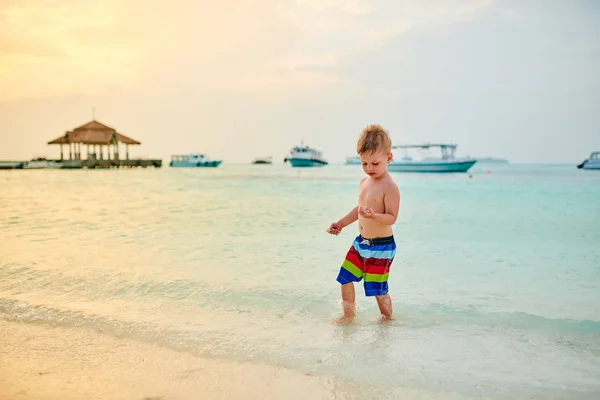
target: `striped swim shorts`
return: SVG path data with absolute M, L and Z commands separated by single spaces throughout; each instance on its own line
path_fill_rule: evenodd
M 355 239 L 351 247 L 348 252 L 337 277 L 337 281 L 341 284 L 364 281 L 365 296 L 381 296 L 388 293 L 388 279 L 390 267 L 396 252 L 396 244 L 393 236 L 383 237 L 370 239 L 366 239 L 359 235 Z

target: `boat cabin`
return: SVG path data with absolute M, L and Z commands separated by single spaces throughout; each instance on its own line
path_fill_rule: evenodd
M 171 157 L 171 161 L 176 162 L 198 162 L 207 161 L 208 157 L 203 154 L 197 153 L 191 153 L 193 154 L 181 155 L 174 155 Z
M 441 153 L 441 160 L 454 160 L 455 156 L 457 145 L 453 144 L 433 144 L 425 143 L 427 144 L 407 145 L 400 145 L 392 146 L 392 149 L 404 149 L 405 155 L 406 156 L 402 159 L 409 160 L 413 158 L 408 156 L 407 151 L 409 149 L 413 149 L 428 150 L 432 148 L 439 148 Z

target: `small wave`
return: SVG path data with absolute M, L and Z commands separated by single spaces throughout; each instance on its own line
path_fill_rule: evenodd
M 134 280 L 125 274 L 93 273 L 83 276 L 71 276 L 55 270 L 42 270 L 14 265 L 0 266 L 1 289 L 14 294 L 50 290 L 74 301 L 105 301 L 109 300 L 156 301 L 162 302 L 166 300 L 183 307 L 202 308 L 210 311 L 227 312 L 259 312 L 273 315 L 294 314 L 300 317 L 308 316 L 322 318 L 328 314 L 338 301 L 335 293 L 318 293 L 297 289 L 280 290 L 275 286 L 245 288 L 187 279 L 161 281 L 148 279 Z M 555 318 L 518 311 L 488 311 L 475 306 L 460 306 L 436 303 L 412 304 L 404 302 L 397 306 L 403 322 L 415 328 L 436 325 L 472 325 L 523 330 L 536 330 L 559 334 L 600 335 L 600 320 L 577 320 L 569 318 Z
M 180 351 L 187 351 L 196 355 L 225 358 L 241 356 L 235 353 L 244 349 L 243 356 L 252 358 L 252 353 L 248 354 L 249 346 L 240 343 L 240 338 L 218 330 L 204 331 L 197 330 L 191 331 L 173 329 L 153 324 L 119 320 L 73 310 L 58 309 L 41 305 L 33 305 L 23 301 L 0 298 L 0 318 L 10 322 L 37 323 L 52 326 L 60 326 L 76 328 L 88 328 L 104 334 L 119 337 L 128 337 L 134 339 L 157 344 Z
M 271 287 L 236 288 L 213 282 L 201 282 L 189 279 L 179 279 L 162 281 L 149 279 L 135 279 L 125 274 L 113 274 L 106 272 L 96 272 L 85 275 L 71 275 L 55 270 L 42 270 L 32 267 L 6 265 L 0 267 L 1 291 L 14 294 L 49 290 L 73 301 L 83 301 L 100 302 L 112 300 L 147 301 L 170 301 L 183 307 L 191 306 L 215 311 L 232 312 L 249 311 L 266 312 L 279 314 L 295 312 L 306 313 L 318 306 L 327 304 L 320 295 L 315 297 L 314 293 L 304 293 L 297 290 L 277 290 Z
M 492 311 L 485 311 L 473 306 L 459 307 L 446 304 L 427 304 L 425 305 L 413 306 L 406 311 L 410 315 L 427 320 L 434 320 L 440 323 L 466 324 L 513 328 L 530 330 L 534 329 L 551 332 L 562 333 L 576 333 L 600 335 L 600 321 L 590 320 L 577 320 L 569 318 L 551 318 L 519 311 L 508 312 Z

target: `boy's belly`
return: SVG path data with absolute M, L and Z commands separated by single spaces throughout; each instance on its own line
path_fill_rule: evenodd
M 371 219 L 359 216 L 358 221 L 359 229 L 359 233 L 365 238 L 370 239 L 380 237 L 385 237 L 393 235 L 392 225 L 385 225 Z

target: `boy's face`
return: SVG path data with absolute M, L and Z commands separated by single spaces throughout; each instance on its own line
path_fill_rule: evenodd
M 359 155 L 361 162 L 363 170 L 367 175 L 375 179 L 379 178 L 384 175 L 387 171 L 387 167 L 388 163 L 392 160 L 392 153 L 386 153 L 382 151 L 377 152 L 365 153 Z

